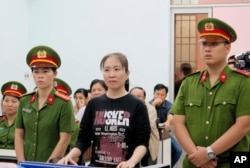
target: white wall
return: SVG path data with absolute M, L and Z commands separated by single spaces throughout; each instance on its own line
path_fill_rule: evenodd
M 8 81 L 13 80 L 21 81 L 24 85 L 28 85 L 29 81 L 24 80 L 24 74 L 27 70 L 25 58 L 26 53 L 30 46 L 29 44 L 30 30 L 30 26 L 29 28 L 30 21 L 28 17 L 29 15 L 29 0 L 0 0 L 0 87 L 4 83 Z
M 149 100 L 152 96 L 154 85 L 160 82 L 168 85 L 170 79 L 169 74 L 170 69 L 169 64 L 169 18 L 170 12 L 169 5 L 170 1 L 162 0 L 101 0 L 21 0 L 16 1 L 12 0 L 0 0 L 0 16 L 2 21 L 2 16 L 7 23 L 2 29 L 1 34 L 0 43 L 5 45 L 0 47 L 1 57 L 5 59 L 1 62 L 0 71 L 2 75 L 0 80 L 1 84 L 7 80 L 19 80 L 25 83 L 29 91 L 35 87 L 31 75 L 29 79 L 24 80 L 24 74 L 30 71 L 26 63 L 26 54 L 30 48 L 36 45 L 47 45 L 52 47 L 60 54 L 62 61 L 62 65 L 59 69 L 58 77 L 63 79 L 71 85 L 73 91 L 80 87 L 88 88 L 91 80 L 95 78 L 102 78 L 99 66 L 100 61 L 103 56 L 112 52 L 121 52 L 128 56 L 131 74 L 130 77 L 131 86 L 139 85 L 145 88 L 148 95 Z M 15 60 L 14 67 L 5 63 Z M 7 71 L 9 76 L 3 76 Z
M 250 9 L 250 4 L 247 4 L 249 5 L 234 7 L 226 7 L 228 8 L 222 7 L 217 7 L 213 9 L 213 15 L 223 20 L 229 24 L 233 27 L 237 34 L 237 39 L 233 44 L 232 42 L 232 46 L 230 54 L 227 56 L 233 55 L 237 55 L 241 53 L 246 51 L 250 51 L 249 40 L 249 36 L 250 24 L 248 23 L 249 19 L 249 17 L 248 13 Z

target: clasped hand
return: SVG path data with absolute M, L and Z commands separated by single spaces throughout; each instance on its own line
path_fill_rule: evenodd
M 217 165 L 217 161 L 211 160 L 210 161 L 207 155 L 207 151 L 206 147 L 203 147 L 197 146 L 197 150 L 195 152 L 188 155 L 188 158 L 192 164 L 193 163 L 196 167 L 207 168 L 215 168 Z

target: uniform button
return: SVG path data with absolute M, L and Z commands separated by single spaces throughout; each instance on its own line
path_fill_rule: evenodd
M 33 145 L 36 146 L 35 142 Z
M 188 104 L 191 106 L 194 104 L 192 103 Z
M 32 152 L 32 156 L 35 156 L 34 152 L 33 154 Z
M 223 105 L 226 105 L 227 104 L 224 100 L 223 103 Z
M 206 107 L 209 109 L 211 109 L 211 106 Z
M 36 133 L 33 134 L 36 135 Z
M 207 136 L 204 138 L 207 140 L 210 138 Z
M 209 92 L 209 95 L 212 95 L 212 92 Z
M 209 124 L 209 121 L 206 121 L 206 124 Z
M 35 122 L 35 125 L 37 125 L 37 122 Z

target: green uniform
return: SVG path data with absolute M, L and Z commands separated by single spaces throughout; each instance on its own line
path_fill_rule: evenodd
M 25 160 L 30 161 L 39 161 L 44 162 L 48 160 L 50 156 L 58 142 L 60 138 L 60 132 L 70 132 L 74 131 L 74 119 L 73 108 L 72 103 L 68 97 L 60 94 L 53 89 L 50 94 L 47 101 L 43 107 L 38 111 L 38 96 L 36 92 L 31 93 L 26 95 L 20 99 L 20 103 L 16 120 L 16 128 L 20 128 L 24 129 L 24 152 Z
M 249 77 L 238 72 L 234 72 L 227 65 L 216 82 L 213 87 L 211 87 L 207 71 L 199 72 L 190 75 L 184 79 L 174 104 L 171 110 L 171 113 L 181 115 L 185 115 L 186 119 L 186 126 L 193 141 L 196 146 L 202 146 L 206 147 L 210 145 L 225 133 L 235 122 L 237 118 L 246 115 L 250 115 L 250 105 L 249 101 L 250 89 L 250 79 Z M 247 135 L 238 143 L 234 147 L 218 156 L 221 158 L 225 158 L 229 157 L 229 151 L 249 151 L 249 135 Z M 185 157 L 183 164 L 183 168 L 195 167 Z M 222 167 L 229 168 L 229 160 L 222 164 L 218 163 L 220 168 Z
M 4 116 L 0 117 L 0 149 L 14 149 L 14 141 L 15 127 L 13 122 L 13 124 L 9 126 L 8 123 L 8 119 L 4 117 L 6 117 L 7 116 Z
M 75 122 L 75 130 L 72 134 L 70 142 L 70 148 L 73 148 L 75 146 L 78 136 L 78 135 L 80 128 L 80 122 L 78 121 L 79 122 Z

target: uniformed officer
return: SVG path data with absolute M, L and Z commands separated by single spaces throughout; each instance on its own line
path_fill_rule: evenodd
M 68 83 L 63 80 L 59 78 L 55 78 L 54 81 L 54 86 L 56 89 L 58 91 L 68 96 L 70 96 L 72 94 L 72 90 Z
M 68 83 L 63 80 L 59 78 L 55 78 L 54 81 L 54 86 L 56 89 L 58 91 L 62 93 L 67 96 L 70 96 L 72 94 L 72 90 Z M 76 119 L 75 120 L 75 130 L 72 134 L 69 146 L 69 149 L 71 149 L 75 144 L 76 143 L 80 125 L 80 121 Z M 68 149 L 67 153 L 69 151 Z
M 48 46 L 36 46 L 29 51 L 27 55 L 26 62 L 31 69 L 34 81 L 36 85 L 36 89 L 34 92 L 27 94 L 21 98 L 16 121 L 15 142 L 15 148 L 18 161 L 36 161 L 45 162 L 60 157 L 64 156 L 66 149 L 69 144 L 71 136 L 71 132 L 74 131 L 74 122 L 73 107 L 69 97 L 57 91 L 54 86 L 54 80 L 57 74 L 57 70 L 61 64 L 60 58 L 57 52 Z
M 174 104 L 170 112 L 174 114 L 174 128 L 175 134 L 182 147 L 185 151 L 187 155 L 183 162 L 183 168 L 198 167 L 212 167 L 229 168 L 229 153 L 236 151 L 242 152 L 249 151 L 249 142 L 247 134 L 250 130 L 250 104 L 248 104 L 250 92 L 250 80 L 248 72 L 235 69 L 233 71 L 227 64 L 227 57 L 231 48 L 231 43 L 235 41 L 237 37 L 236 33 L 232 27 L 223 21 L 215 18 L 204 18 L 198 24 L 198 30 L 200 33 L 200 39 L 199 41 L 201 57 L 206 65 L 206 69 L 200 72 L 193 73 L 185 78 L 181 86 Z
M 18 111 L 19 101 L 20 97 L 27 92 L 25 86 L 19 82 L 15 81 L 9 81 L 2 85 L 1 90 L 3 97 L 1 101 L 1 102 L 3 113 L 0 118 L 0 148 L 3 149 L 14 149 L 14 136 L 15 128 L 14 124 L 15 124 L 17 109 Z

